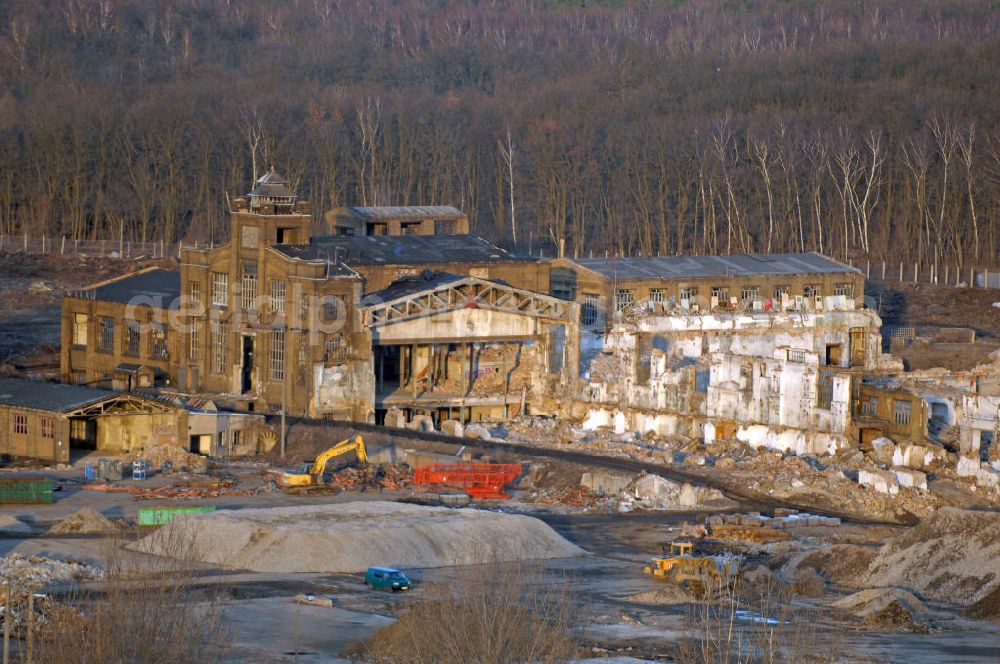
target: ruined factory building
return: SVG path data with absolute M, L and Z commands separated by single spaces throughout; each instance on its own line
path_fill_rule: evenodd
M 214 405 L 204 402 L 189 404 L 186 400 L 159 394 L 126 393 L 76 385 L 59 384 L 28 379 L 2 378 L 0 382 L 0 455 L 32 458 L 61 463 L 71 462 L 71 452 L 93 450 L 110 453 L 134 453 L 161 444 L 180 446 L 198 453 L 224 456 L 234 446 L 254 444 L 255 420 L 241 414 L 216 411 Z
M 204 395 L 240 410 L 381 422 L 391 409 L 412 422 L 421 417 L 438 427 L 443 420 L 500 419 L 527 413 L 551 413 L 572 402 L 600 402 L 605 394 L 590 388 L 594 360 L 614 353 L 612 332 L 647 316 L 661 317 L 651 330 L 638 330 L 640 359 L 632 364 L 648 382 L 646 351 L 652 335 L 683 315 L 702 317 L 689 325 L 710 330 L 722 318 L 808 311 L 818 329 L 807 348 L 829 366 L 871 365 L 870 319 L 861 314 L 837 318 L 832 311 L 853 312 L 864 289 L 859 271 L 817 254 L 568 260 L 518 256 L 468 232 L 466 216 L 450 206 L 335 209 L 325 215 L 327 236 L 313 236 L 309 205 L 297 197 L 274 169 L 259 180 L 249 194 L 230 201 L 231 242 L 214 248 L 182 247 L 179 271 L 154 270 L 95 285 L 63 299 L 62 380 L 131 388 L 147 386 Z M 723 336 L 730 322 L 710 333 Z M 693 329 L 673 333 L 704 336 Z

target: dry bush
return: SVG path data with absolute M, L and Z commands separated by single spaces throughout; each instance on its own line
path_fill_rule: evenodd
M 370 662 L 400 664 L 463 664 L 467 662 L 494 664 L 517 662 L 547 663 L 566 662 L 577 654 L 577 646 L 573 636 L 573 608 L 565 584 L 553 579 L 541 569 L 531 569 L 520 563 L 502 563 L 484 568 L 464 568 L 452 583 L 427 584 L 423 591 L 428 597 L 393 624 L 358 646 L 351 654 Z
M 749 583 L 740 577 L 733 585 L 715 588 L 713 600 L 693 605 L 687 617 L 688 637 L 678 643 L 675 659 L 682 664 L 773 664 L 779 662 L 839 662 L 835 652 L 836 644 L 819 633 L 821 611 L 795 600 L 794 589 L 771 575 L 762 575 L 757 583 Z
M 192 586 L 197 572 L 190 555 L 190 542 L 183 534 L 173 535 L 167 550 L 174 555 L 152 561 L 143 557 L 126 555 L 122 550 L 125 538 L 116 538 L 109 547 L 105 580 L 89 592 L 79 588 L 54 606 L 46 618 L 35 626 L 35 661 L 53 664 L 172 664 L 178 662 L 197 662 L 207 664 L 221 661 L 226 649 L 222 604 L 214 591 L 196 593 Z M 175 529 L 160 529 L 162 533 L 181 532 Z

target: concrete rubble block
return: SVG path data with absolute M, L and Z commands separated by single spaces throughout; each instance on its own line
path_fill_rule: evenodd
M 386 411 L 384 423 L 386 427 L 405 428 L 407 423 L 405 414 L 399 408 L 391 408 Z
M 441 433 L 451 436 L 458 437 L 464 437 L 464 428 L 461 422 L 457 420 L 444 420 L 441 424 Z
M 981 467 L 977 473 L 976 478 L 977 484 L 984 487 L 1000 487 L 1000 473 L 999 473 L 991 468 Z
M 917 470 L 905 468 L 896 468 L 895 473 L 898 484 L 903 487 L 915 488 L 924 491 L 928 490 L 927 478 L 926 474 Z
M 604 473 L 586 472 L 582 474 L 581 482 L 581 486 L 585 487 L 592 492 L 608 496 L 617 496 L 625 492 L 632 481 L 632 477 Z
M 678 484 L 657 475 L 651 475 L 647 474 L 640 477 L 636 480 L 634 492 L 639 499 L 663 499 L 676 500 L 679 494 L 679 486 Z
M 474 439 L 491 440 L 491 436 L 488 429 L 483 425 L 476 423 L 470 423 L 464 427 L 464 437 Z
M 956 474 L 960 477 L 975 477 L 978 475 L 980 468 L 980 463 L 978 459 L 964 456 L 960 456 L 956 468 Z
M 889 472 L 877 470 L 860 470 L 858 474 L 858 481 L 860 485 L 870 487 L 879 493 L 892 495 L 898 494 L 899 486 L 894 474 Z
M 414 415 L 407 427 L 415 431 L 430 432 L 435 432 L 433 420 L 429 415 Z
M 891 439 L 884 437 L 879 437 L 871 442 L 873 450 L 871 455 L 876 462 L 887 464 L 892 463 L 896 447 Z

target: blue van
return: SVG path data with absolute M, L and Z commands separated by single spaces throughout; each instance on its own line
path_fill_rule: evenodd
M 376 590 L 390 590 L 394 592 L 407 591 L 410 587 L 410 581 L 403 572 L 392 568 L 380 567 L 371 567 L 366 571 L 365 578 L 365 584 L 369 589 Z

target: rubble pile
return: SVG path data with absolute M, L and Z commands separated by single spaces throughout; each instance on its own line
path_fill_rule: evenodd
M 241 487 L 235 480 L 227 479 L 221 479 L 194 484 L 169 484 L 154 488 L 150 488 L 134 484 L 87 484 L 82 486 L 83 489 L 113 493 L 129 493 L 137 500 L 184 499 L 196 498 L 197 499 L 227 496 L 247 496 L 256 495 L 265 491 L 265 487 Z
M 857 618 L 861 618 L 866 625 L 874 629 L 897 629 L 916 632 L 927 632 L 928 628 L 925 623 L 929 613 L 924 603 L 911 592 L 898 588 L 873 588 L 860 591 L 835 601 L 833 606 L 848 612 Z
M 188 470 L 196 472 L 203 472 L 208 469 L 209 461 L 207 457 L 189 452 L 174 444 L 164 443 L 146 449 L 141 455 L 154 467 L 168 468 L 178 470 Z
M 85 506 L 77 512 L 52 526 L 49 531 L 50 534 L 87 534 L 108 533 L 120 529 L 119 525 L 105 517 L 101 513 L 89 506 Z
M 103 572 L 99 569 L 83 562 L 59 560 L 34 556 L 25 556 L 14 553 L 0 559 L 0 583 L 8 583 L 16 587 L 43 588 L 53 583 L 73 581 L 88 581 L 102 578 Z
M 354 467 L 349 467 L 336 471 L 328 480 L 327 485 L 340 490 L 349 491 L 357 490 L 363 487 L 372 486 L 384 490 L 401 490 L 409 487 L 412 483 L 412 472 L 407 465 L 399 464 L 380 464 L 374 471 L 361 469 Z
M 576 487 L 567 487 L 551 490 L 542 490 L 534 492 L 525 498 L 525 502 L 553 505 L 569 506 L 586 510 L 597 508 L 617 508 L 617 501 L 613 498 L 609 498 L 594 492 L 584 485 Z

